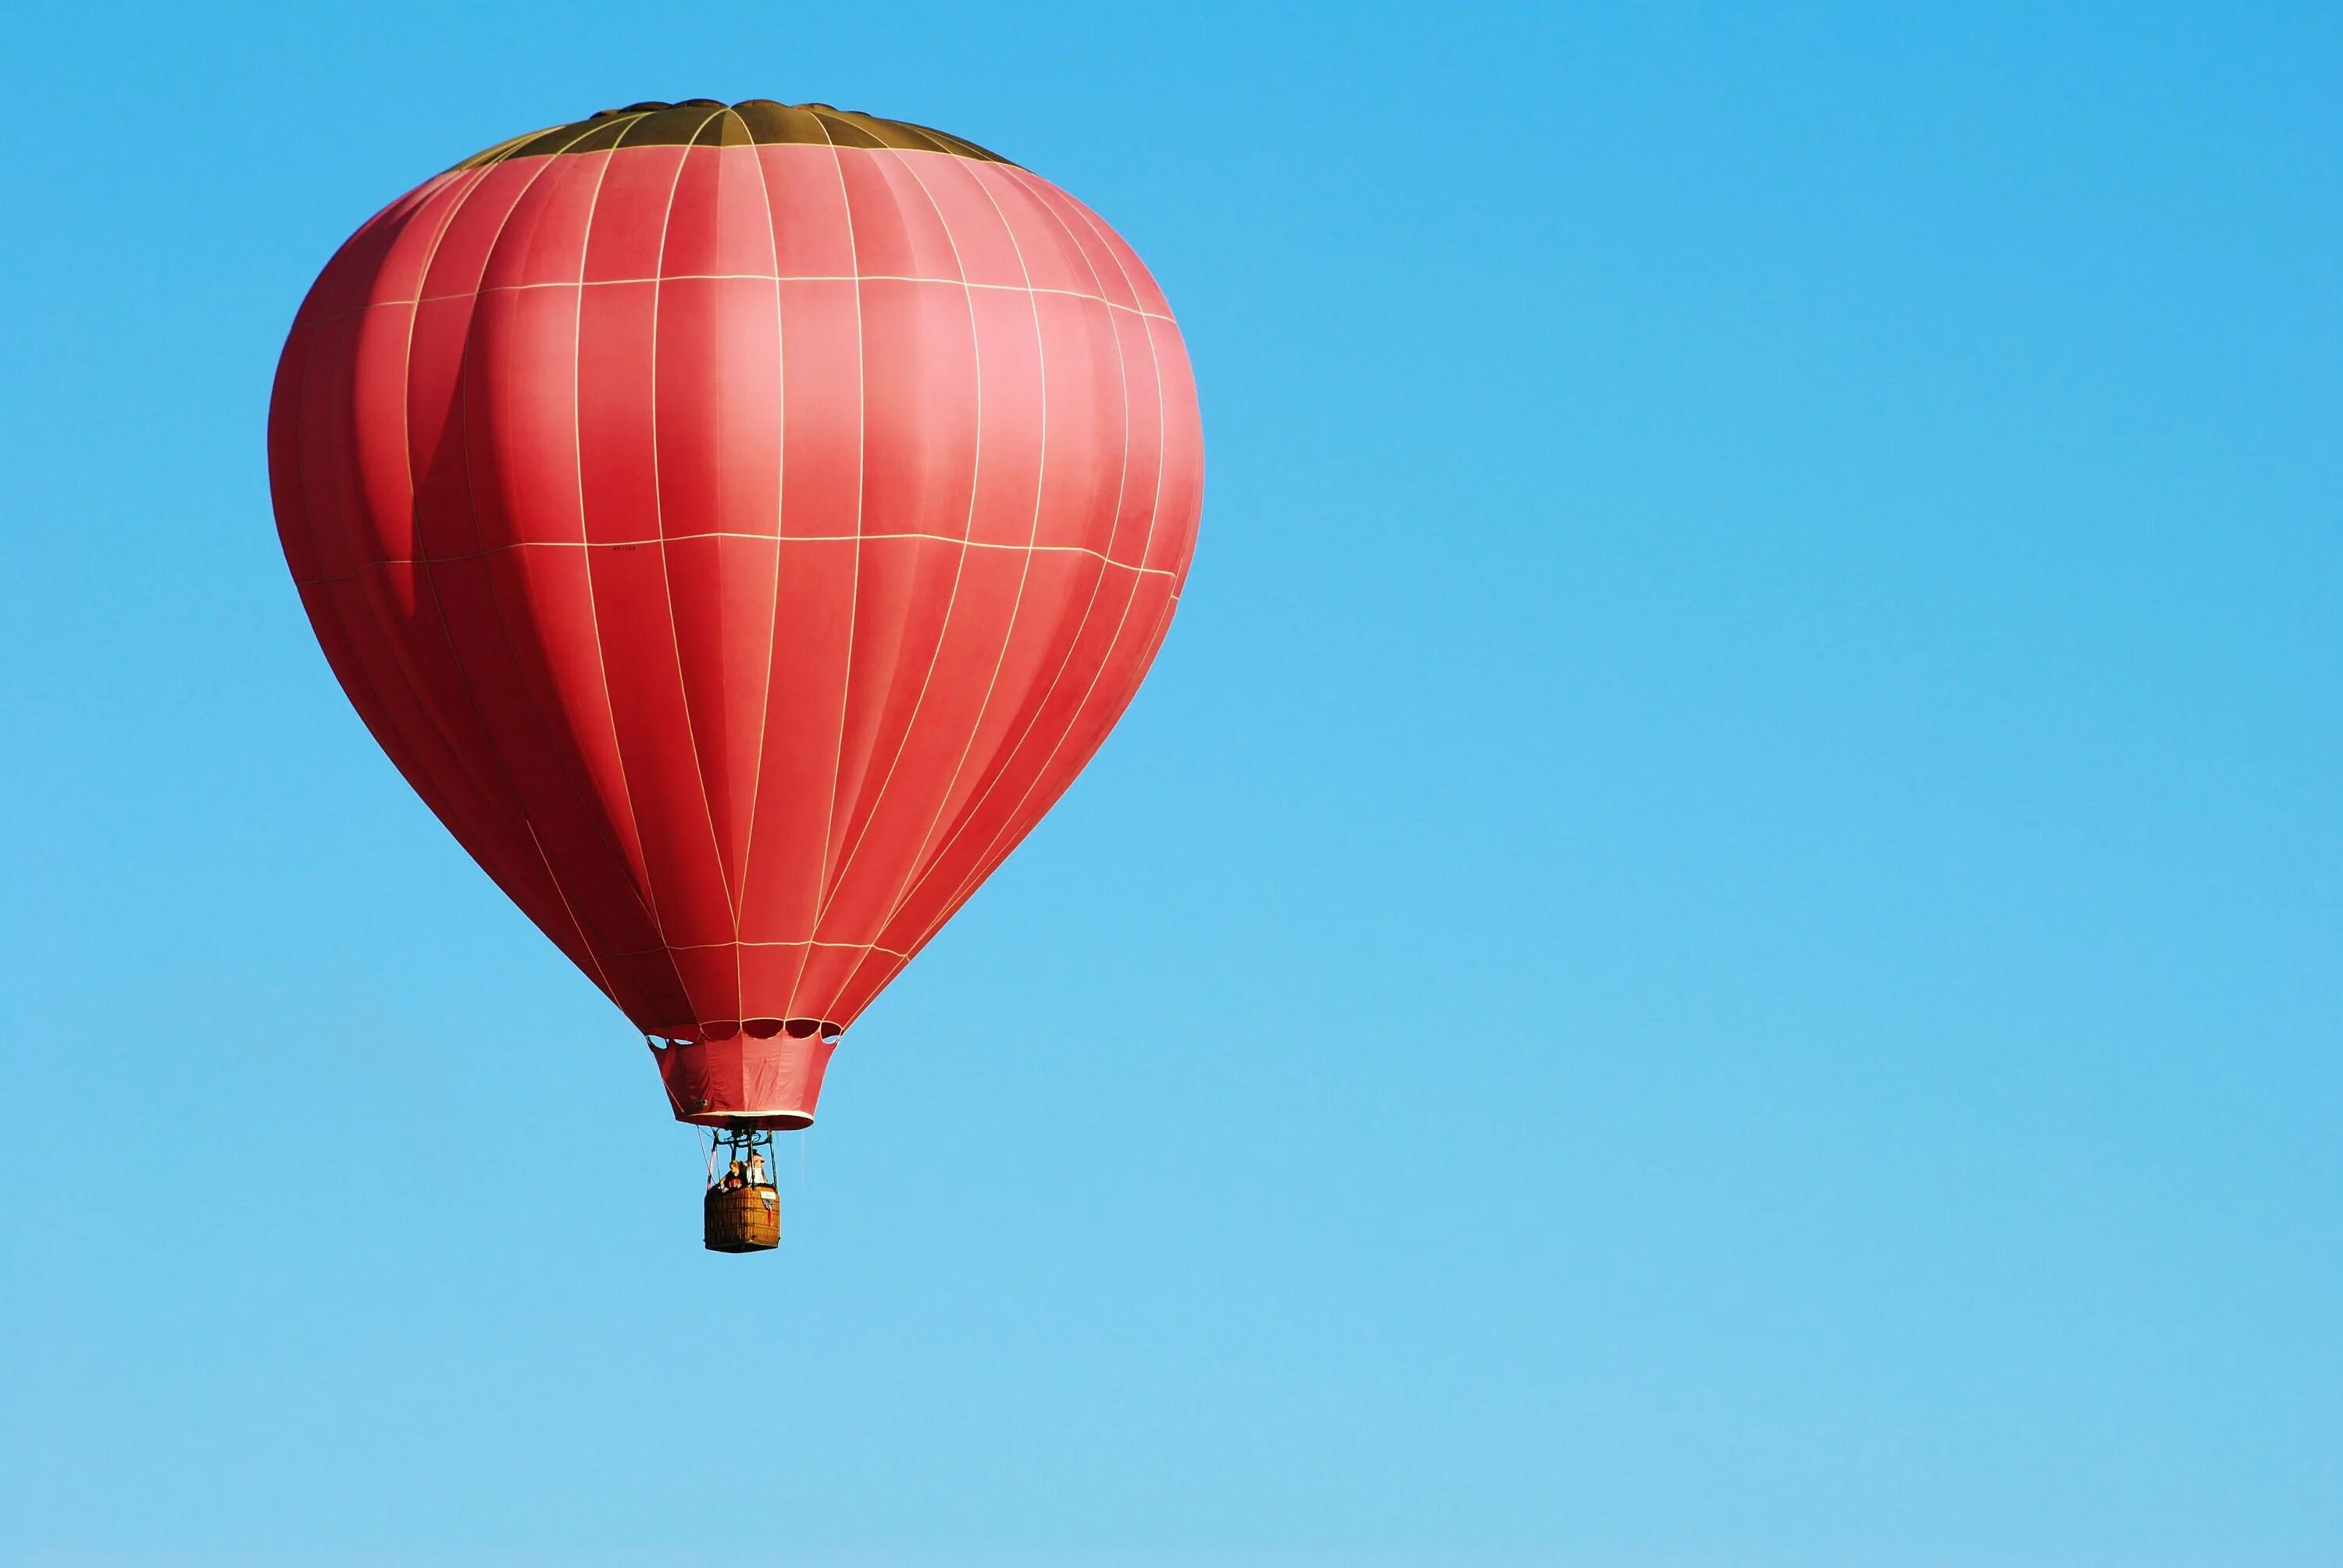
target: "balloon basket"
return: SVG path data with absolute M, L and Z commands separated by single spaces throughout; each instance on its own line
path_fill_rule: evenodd
M 771 1186 L 752 1186 L 735 1191 L 711 1190 L 704 1201 L 704 1245 L 708 1251 L 738 1253 L 777 1249 L 779 1236 L 779 1210 L 778 1193 Z
M 779 1241 L 779 1199 L 771 1173 L 772 1134 L 769 1130 L 711 1131 L 709 1161 L 709 1183 L 703 1201 L 703 1241 L 707 1251 L 739 1253 L 775 1250 Z

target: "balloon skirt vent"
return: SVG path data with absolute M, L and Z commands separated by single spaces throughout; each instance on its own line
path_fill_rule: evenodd
M 718 1188 L 707 1191 L 704 1203 L 704 1245 L 709 1251 L 736 1253 L 776 1249 L 779 1240 L 779 1207 L 777 1191 L 770 1186 L 753 1186 L 731 1190 Z

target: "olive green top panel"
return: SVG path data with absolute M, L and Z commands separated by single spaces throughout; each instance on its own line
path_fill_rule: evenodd
M 689 99 L 679 103 L 647 102 L 599 112 L 586 119 L 523 135 L 478 154 L 455 166 L 475 169 L 511 158 L 644 146 L 804 144 L 936 151 L 977 160 L 1005 163 L 1009 160 L 963 139 L 940 131 L 820 104 L 789 105 L 758 98 L 727 106 L 711 99 Z

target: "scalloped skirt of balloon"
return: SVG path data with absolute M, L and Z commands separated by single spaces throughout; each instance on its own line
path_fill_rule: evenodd
M 787 1131 L 809 1127 L 814 1119 L 824 1074 L 837 1042 L 817 1031 L 799 1037 L 784 1031 L 761 1040 L 744 1031 L 725 1039 L 689 1042 L 654 1043 L 651 1047 L 676 1118 L 706 1127 Z

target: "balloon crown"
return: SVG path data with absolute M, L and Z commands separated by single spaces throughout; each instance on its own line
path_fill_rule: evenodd
M 750 99 L 729 105 L 705 97 L 672 102 L 651 100 L 598 111 L 584 119 L 528 133 L 488 148 L 455 166 L 473 169 L 519 157 L 575 154 L 642 146 L 727 146 L 790 144 L 930 151 L 987 162 L 1010 163 L 1008 159 L 967 140 L 932 128 L 817 103 L 789 105 L 768 99 Z

